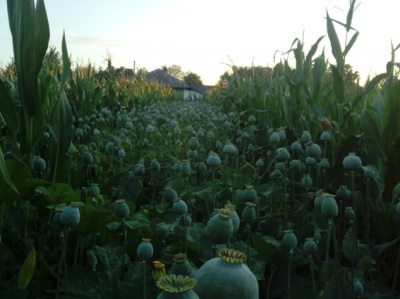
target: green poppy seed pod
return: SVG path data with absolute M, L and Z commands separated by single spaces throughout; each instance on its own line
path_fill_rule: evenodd
M 157 159 L 152 159 L 150 163 L 150 170 L 153 172 L 157 173 L 159 172 L 161 167 Z
M 347 170 L 354 171 L 360 169 L 362 165 L 362 162 L 360 158 L 353 153 L 349 153 L 349 155 L 344 158 L 343 161 L 343 167 Z
M 100 189 L 98 184 L 90 184 L 90 189 L 89 187 L 88 194 L 92 197 L 93 197 L 97 198 L 100 194 Z
M 286 148 L 278 148 L 277 151 L 277 159 L 280 161 L 286 161 L 290 159 L 290 154 Z
M 322 158 L 318 165 L 320 167 L 318 168 L 324 169 L 328 169 L 330 168 L 330 164 L 328 159 L 326 158 Z
M 278 133 L 280 140 L 281 141 L 285 141 L 286 139 L 286 131 L 284 129 L 280 129 L 278 132 Z
M 122 159 L 123 158 L 125 158 L 126 154 L 125 150 L 121 149 L 119 149 L 118 153 L 118 157 Z
M 235 298 L 246 299 L 259 299 L 259 289 L 257 279 L 245 263 L 246 257 L 244 253 L 230 249 L 222 249 L 217 257 L 209 260 L 201 266 L 194 277 L 197 281 L 194 291 L 198 294 L 200 298 L 215 299 L 231 299 Z
M 231 204 L 226 204 L 225 203 L 224 208 L 230 210 L 232 214 L 231 213 L 231 218 L 233 226 L 233 233 L 236 233 L 238 231 L 240 224 L 240 219 L 235 209 L 236 208 L 235 205 Z
M 71 204 L 66 207 L 61 211 L 60 216 L 60 222 L 62 225 L 70 227 L 75 226 L 79 223 L 80 219 L 80 213 L 78 208 L 73 201 Z
M 155 233 L 158 238 L 163 239 L 167 238 L 168 234 L 169 234 L 169 230 L 165 223 L 159 223 L 156 228 Z
M 182 168 L 181 163 L 177 162 L 175 163 L 174 164 L 173 169 L 174 173 L 180 173 Z
M 97 261 L 98 263 L 97 257 L 93 251 L 94 250 L 89 250 L 86 254 L 86 258 L 88 265 L 92 271 L 96 271 Z
M 178 196 L 175 190 L 170 186 L 166 186 L 164 189 L 164 195 L 165 201 L 168 203 L 172 203 L 176 198 L 177 200 Z
M 300 143 L 301 142 L 295 141 L 291 144 L 291 149 L 293 152 L 297 152 L 302 153 L 303 151 L 302 147 Z
M 251 202 L 245 202 L 246 205 L 242 212 L 242 218 L 245 223 L 251 225 L 254 221 L 256 217 L 256 209 L 255 211 L 256 204 Z
M 358 280 L 357 280 L 353 282 L 354 293 L 357 295 L 362 295 L 364 292 L 364 288 L 362 283 Z
M 237 153 L 237 149 L 233 144 L 230 143 L 226 144 L 223 148 L 223 152 L 229 155 L 236 155 Z
M 321 234 L 320 230 L 315 230 L 314 235 L 314 239 L 316 242 L 317 244 L 321 238 Z
M 333 195 L 329 194 L 325 193 L 327 194 L 324 194 L 324 199 L 322 203 L 321 210 L 322 214 L 328 219 L 331 220 L 337 217 L 339 211 L 337 203 Z
M 184 226 L 190 226 L 192 222 L 192 218 L 191 215 L 187 214 L 183 214 L 178 217 L 178 224 Z
M 152 244 L 150 243 L 151 239 L 142 239 L 142 241 L 137 248 L 137 250 L 136 252 L 138 257 L 143 260 L 152 258 L 154 251 Z
M 210 218 L 207 223 L 205 229 L 205 234 L 208 240 L 209 240 L 214 244 L 222 244 L 227 243 L 233 234 L 233 226 L 231 218 L 232 214 L 230 210 L 226 209 L 220 209 L 218 214 Z
M 321 149 L 319 145 L 311 142 L 306 147 L 306 153 L 309 157 L 318 158 L 321 154 Z
M 205 175 L 207 171 L 207 167 L 204 162 L 200 162 L 199 165 L 199 172 L 204 175 Z
M 273 132 L 269 139 L 270 143 L 275 144 L 279 143 L 280 142 L 280 138 L 278 133 L 277 132 Z
M 92 164 L 94 159 L 93 160 L 93 155 L 89 152 L 83 152 L 81 156 L 82 162 L 84 165 L 88 165 Z
M 306 186 L 311 186 L 313 184 L 313 180 L 312 180 L 311 176 L 306 174 L 305 176 L 304 174 L 301 180 L 301 185 Z
M 314 208 L 318 211 L 321 211 L 321 208 L 324 197 L 324 193 L 322 189 L 315 192 L 314 204 Z
M 44 159 L 38 156 L 35 156 L 33 159 L 33 168 L 36 172 L 40 172 L 40 173 L 45 171 L 46 169 L 46 163 Z
M 78 151 L 74 144 L 72 143 L 71 143 L 68 150 L 68 154 L 70 155 L 74 155 L 78 153 Z
M 257 193 L 254 189 L 252 185 L 246 185 L 244 190 L 242 191 L 241 196 L 241 200 L 244 202 L 251 202 L 256 203 L 256 202 L 258 198 Z
M 148 124 L 145 131 L 147 134 L 151 134 L 155 132 L 155 131 L 154 127 L 150 124 Z
M 183 162 L 182 160 L 181 167 L 181 172 L 180 172 L 183 177 L 187 177 L 191 175 L 191 169 L 190 164 L 188 160 L 184 160 Z
M 249 123 L 255 123 L 256 121 L 256 119 L 254 115 L 249 115 L 248 120 Z
M 284 230 L 283 243 L 285 247 L 289 248 L 290 252 L 292 253 L 294 248 L 297 246 L 297 238 L 293 232 L 292 230 L 286 230 L 285 232 Z
M 191 138 L 188 142 L 188 148 L 191 150 L 197 150 L 199 149 L 200 145 L 199 141 L 197 137 L 191 137 Z
M 208 156 L 206 161 L 208 166 L 213 167 L 211 168 L 216 168 L 220 166 L 221 164 L 221 160 L 217 153 L 211 152 Z
M 182 253 L 178 253 L 173 257 L 174 262 L 171 268 L 169 269 L 168 274 L 182 275 L 185 276 L 193 277 L 195 273 L 194 269 L 193 268 L 187 259 L 186 254 Z
M 284 162 L 276 162 L 275 166 L 275 170 L 279 170 L 281 173 L 285 172 L 286 167 Z
M 62 223 L 60 221 L 60 215 L 62 210 L 66 207 L 65 203 L 59 205 L 55 208 L 55 212 L 53 216 L 51 221 L 51 225 L 53 226 L 55 230 L 60 231 L 64 228 Z
M 290 166 L 292 169 L 299 169 L 300 165 L 300 161 L 296 159 L 293 159 L 292 161 L 291 159 Z
M 365 169 L 363 166 L 364 173 L 364 177 L 368 179 L 374 179 L 376 176 L 374 170 L 369 167 L 365 167 Z
M 303 134 L 302 132 L 301 139 L 300 137 L 302 143 L 307 143 L 311 141 L 311 133 L 310 135 L 309 131 L 303 131 Z
M 345 212 L 345 217 L 348 221 L 352 223 L 355 219 L 355 213 L 352 207 L 346 207 Z
M 75 133 L 75 136 L 78 137 L 82 137 L 83 135 L 83 130 L 81 128 L 77 128 L 74 133 Z
M 305 164 L 309 166 L 316 165 L 316 159 L 313 157 L 308 157 L 310 156 L 306 157 L 305 162 Z
M 134 171 L 135 175 L 135 176 L 142 177 L 145 173 L 145 168 L 143 164 L 137 164 Z
M 251 153 L 253 153 L 255 150 L 255 146 L 254 145 L 250 143 L 248 146 L 247 150 Z
M 346 201 L 351 199 L 351 192 L 347 187 L 346 185 L 341 185 L 337 191 L 336 196 L 337 199 L 341 201 Z
M 256 166 L 260 168 L 264 166 L 264 160 L 260 158 L 260 160 L 259 158 L 256 162 Z
M 396 205 L 396 211 L 397 215 L 400 215 L 400 203 L 399 201 Z
M 133 183 L 134 182 L 135 174 L 133 171 L 129 171 L 127 177 L 128 181 L 131 183 Z
M 206 138 L 209 139 L 214 139 L 214 133 L 211 129 L 207 134 Z
M 180 215 L 184 214 L 188 212 L 188 207 L 186 203 L 187 202 L 185 202 L 179 198 L 176 198 L 173 202 L 173 209 L 176 214 Z
M 329 142 L 331 138 L 331 137 L 328 131 L 323 131 L 320 137 L 320 140 L 324 142 Z
M 217 149 L 221 149 L 223 146 L 221 141 L 217 140 L 215 144 L 215 146 Z
M 115 201 L 116 204 L 114 210 L 115 216 L 116 216 L 120 218 L 124 218 L 130 215 L 130 209 L 128 205 L 127 204 L 125 199 L 119 199 Z
M 192 288 L 196 285 L 196 280 L 188 276 L 186 276 L 171 274 L 173 275 L 162 276 L 157 282 L 157 286 L 163 291 L 155 299 L 199 299 L 200 297 L 194 292 Z
M 305 243 L 303 245 L 303 249 L 306 254 L 312 254 L 316 253 L 317 249 L 317 245 L 313 238 L 307 238 Z

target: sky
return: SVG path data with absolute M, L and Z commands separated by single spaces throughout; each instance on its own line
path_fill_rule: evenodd
M 241 66 L 273 66 L 282 59 L 286 58 L 293 41 L 297 38 L 303 41 L 306 53 L 319 37 L 324 36 L 316 55 L 322 54 L 323 49 L 330 62 L 334 64 L 326 28 L 326 11 L 334 19 L 345 22 L 350 0 L 200 0 L 89 0 L 45 0 L 51 33 L 49 45 L 61 48 L 62 35 L 65 30 L 68 51 L 75 64 L 86 65 L 90 62 L 97 68 L 106 66 L 105 60 L 110 54 L 114 67 L 132 68 L 135 62 L 136 68 L 145 68 L 150 71 L 163 66 L 178 65 L 186 72 L 193 72 L 200 76 L 205 85 L 215 85 L 224 71 L 230 71 L 232 65 Z M 396 47 L 400 42 L 400 23 L 398 19 L 399 0 L 357 0 L 359 5 L 354 15 L 352 26 L 360 33 L 358 39 L 346 58 L 346 62 L 352 65 L 355 70 L 360 72 L 362 82 L 368 77 L 384 72 L 387 61 L 391 60 L 391 43 Z M 12 42 L 8 21 L 6 0 L 0 0 L 0 67 L 9 63 L 13 55 Z M 343 27 L 336 25 L 336 29 L 343 48 L 346 40 L 346 32 Z M 347 38 L 348 41 L 355 31 L 350 31 Z M 289 63 L 293 63 L 293 57 L 289 55 Z

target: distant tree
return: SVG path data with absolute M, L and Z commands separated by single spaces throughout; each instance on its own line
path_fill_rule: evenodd
M 176 65 L 175 64 L 170 66 L 163 65 L 161 68 L 165 71 L 170 75 L 180 80 L 183 80 L 185 75 L 187 75 L 183 71 L 181 67 L 182 66 Z
M 148 71 L 145 67 L 143 68 L 138 68 L 136 72 L 136 75 L 141 79 L 145 79 L 146 75 L 148 72 Z
M 227 71 L 225 71 L 220 77 L 219 82 L 218 80 L 217 86 L 222 87 L 227 87 L 230 80 L 231 80 L 232 76 L 232 74 L 231 74 Z
M 192 72 L 188 72 L 183 78 L 185 83 L 191 87 L 198 85 L 202 85 L 203 84 L 200 76 Z
M 351 64 L 346 64 L 345 67 L 345 81 L 351 85 L 353 85 L 357 84 L 360 77 L 359 72 L 357 71 L 353 71 L 353 66 L 349 65 Z

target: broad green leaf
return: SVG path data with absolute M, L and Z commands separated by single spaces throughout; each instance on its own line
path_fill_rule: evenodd
M 20 193 L 16 193 L 14 189 L 10 187 L 6 180 L 4 176 L 0 176 L 0 203 L 11 204 L 21 196 L 25 196 L 33 189 L 39 186 L 48 186 L 48 182 L 34 178 L 28 166 L 24 163 L 14 160 L 7 160 L 3 163 L 7 169 L 8 175 L 10 179 L 13 183 L 16 189 Z
M 13 42 L 14 57 L 17 71 L 19 97 L 21 104 L 21 122 L 20 126 L 21 140 L 21 151 L 25 156 L 29 156 L 32 148 L 41 134 L 44 126 L 44 121 L 42 100 L 39 94 L 38 87 L 38 74 L 43 62 L 43 59 L 47 49 L 50 36 L 48 21 L 43 0 L 38 0 L 35 7 L 35 0 L 8 0 L 8 5 L 9 21 Z
M 343 77 L 337 67 L 331 65 L 331 68 L 333 76 L 333 88 L 338 104 L 343 104 L 345 100 L 344 95 L 344 82 Z
M 72 114 L 70 106 L 64 91 L 63 90 L 60 97 L 53 108 L 49 121 L 49 128 L 50 132 L 58 143 L 58 154 L 63 155 L 67 152 L 71 143 L 73 131 L 72 128 Z
M 349 12 L 348 10 L 346 21 L 346 29 L 347 33 L 351 28 L 351 25 L 354 12 L 355 8 L 355 4 L 356 0 L 351 0 L 350 3 Z
M 63 183 L 59 183 L 51 185 L 47 188 L 47 192 L 42 188 L 37 189 L 38 192 L 48 197 L 48 203 L 51 204 L 57 203 L 58 204 L 63 203 L 76 202 L 80 200 L 81 196 L 81 195 L 80 191 L 74 191 L 69 184 Z
M 327 30 L 331 45 L 332 51 L 332 53 L 335 58 L 337 64 L 337 68 L 341 76 L 343 77 L 345 72 L 344 59 L 341 46 L 339 40 L 332 21 L 327 11 Z
M 397 238 L 389 242 L 373 246 L 371 250 L 373 254 L 373 257 L 377 258 L 384 252 L 396 245 L 397 245 L 400 240 L 400 237 Z
M 382 145 L 381 132 L 377 123 L 371 112 L 366 108 L 360 113 L 360 121 L 362 130 L 364 133 L 364 137 L 366 141 L 366 145 L 370 152 L 382 159 L 384 161 L 388 161 L 383 148 L 382 149 Z
M 70 62 L 68 54 L 66 42 L 65 37 L 65 31 L 63 32 L 62 45 L 62 56 L 63 68 L 61 76 L 61 90 L 63 90 L 68 79 L 69 79 L 70 73 Z
M 313 76 L 313 95 L 312 95 L 315 102 L 317 100 L 321 89 L 321 83 L 325 73 L 326 69 L 326 64 L 324 52 L 319 56 L 319 57 L 315 59 L 314 63 Z
M 101 228 L 107 224 L 113 222 L 117 220 L 117 218 L 114 213 L 108 210 L 96 210 L 93 206 L 89 205 L 84 206 L 79 208 L 80 213 L 81 217 L 79 224 L 75 228 L 78 234 L 85 237 Z
M 129 220 L 125 222 L 125 224 L 128 228 L 133 229 L 138 229 L 149 226 L 149 221 L 147 217 L 140 213 L 136 213 L 134 214 L 128 218 Z
M 318 46 L 321 41 L 325 36 L 320 36 L 322 37 L 319 37 L 317 41 L 313 44 L 306 57 L 306 63 L 310 63 L 312 60 L 312 58 L 315 54 L 318 48 Z
M 5 182 L 15 193 L 19 195 L 19 192 L 11 179 L 9 174 L 8 171 L 7 166 L 5 162 L 3 153 L 0 146 L 0 171 Z
M 259 234 L 255 233 L 251 233 L 251 241 L 254 248 L 264 259 L 267 259 L 276 254 L 280 252 L 280 242 L 269 236 L 263 236 Z
M 355 32 L 353 36 L 351 38 L 349 42 L 346 46 L 343 52 L 343 56 L 346 57 L 347 54 L 350 50 L 356 41 L 359 35 L 359 31 Z
M 10 130 L 13 136 L 13 138 L 16 138 L 18 131 L 18 123 L 17 114 L 15 108 L 15 106 L 9 93 L 2 79 L 0 77 L 0 118 L 4 123 Z
M 66 174 L 65 157 L 64 159 L 65 154 L 68 150 L 72 140 L 73 131 L 72 126 L 72 114 L 70 106 L 64 91 L 62 91 L 61 95 L 54 106 L 49 120 L 48 127 L 50 132 L 53 136 L 56 141 L 56 147 L 55 152 L 53 149 L 52 170 L 52 179 L 53 183 L 60 181 L 65 181 L 67 176 Z

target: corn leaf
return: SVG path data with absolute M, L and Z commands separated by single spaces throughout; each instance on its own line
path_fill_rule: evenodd
M 344 59 L 341 46 L 339 40 L 332 21 L 327 11 L 327 30 L 331 45 L 332 51 L 332 53 L 336 61 L 338 70 L 341 75 L 344 76 L 344 69 L 345 71 L 344 63 Z
M 354 34 L 347 45 L 346 46 L 344 51 L 343 52 L 343 56 L 346 56 L 347 54 L 350 50 L 356 41 L 359 35 L 359 32 L 358 31 L 354 33 Z
M 347 33 L 351 28 L 351 25 L 354 12 L 355 8 L 355 4 L 356 0 L 351 0 L 350 2 L 350 6 L 349 10 L 347 14 L 346 25 L 346 29 Z
M 8 171 L 7 166 L 5 162 L 3 153 L 0 146 L 0 171 L 5 182 L 15 193 L 19 195 L 19 191 L 18 190 L 11 179 Z
M 70 62 L 68 54 L 66 42 L 65 37 L 65 32 L 63 32 L 62 45 L 62 56 L 63 68 L 61 76 L 61 90 L 63 90 L 68 79 L 70 75 Z
M 342 76 L 340 72 L 336 66 L 331 65 L 331 68 L 333 76 L 333 85 L 334 93 L 338 102 L 338 103 L 343 104 L 345 99 L 344 98 L 344 81 Z
M 366 144 L 369 151 L 384 161 L 387 161 L 387 158 L 382 147 L 381 132 L 377 123 L 370 110 L 371 109 L 363 109 L 360 115 L 360 121 L 365 140 L 366 140 Z
M 34 144 L 39 137 L 43 129 L 44 123 L 42 100 L 39 94 L 38 82 L 38 75 L 47 49 L 50 36 L 49 26 L 46 12 L 43 0 L 36 1 L 36 8 L 34 0 L 7 0 L 10 30 L 12 35 L 14 56 L 18 79 L 18 91 L 22 109 L 21 116 L 21 152 L 28 156 Z
M 326 64 L 325 60 L 324 51 L 319 57 L 315 59 L 314 63 L 313 76 L 313 98 L 315 102 L 318 99 L 319 93 L 321 89 L 322 80 L 326 70 Z
M 34 247 L 32 247 L 26 259 L 25 260 L 23 265 L 20 271 L 18 276 L 18 280 L 17 284 L 19 289 L 25 289 L 29 284 L 33 276 L 36 264 L 36 252 Z
M 1 119 L 4 123 L 10 130 L 13 136 L 13 138 L 15 138 L 18 132 L 18 123 L 17 114 L 15 108 L 15 106 L 7 89 L 3 81 L 0 78 L 0 117 Z

